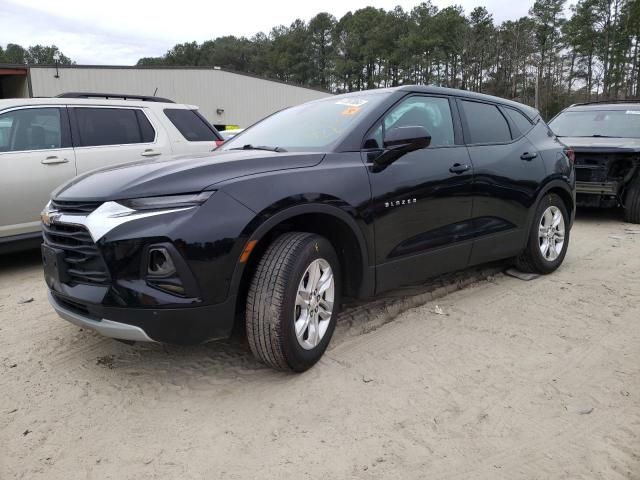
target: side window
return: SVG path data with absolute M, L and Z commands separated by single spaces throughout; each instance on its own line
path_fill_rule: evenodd
M 462 101 L 464 111 L 469 131 L 467 132 L 472 144 L 505 143 L 511 141 L 511 134 L 507 121 L 497 107 L 493 105 L 483 103 L 468 101 Z
M 135 109 L 115 108 L 90 108 L 74 107 L 79 133 L 79 146 L 85 147 L 92 146 L 117 145 L 143 143 L 148 142 L 149 130 L 151 126 L 145 118 L 148 125 L 144 126 L 139 122 L 139 115 Z M 146 132 L 147 139 L 144 140 L 143 127 Z
M 28 108 L 20 110 L 16 110 L 0 115 L 0 152 L 9 152 L 54 149 L 63 148 L 63 133 L 61 113 L 59 108 Z
M 200 141 L 205 141 L 212 142 L 219 139 L 213 127 L 209 125 L 203 117 L 193 110 L 181 109 L 164 109 L 166 115 L 172 123 L 179 131 L 186 140 L 195 142 Z
M 431 142 L 431 146 L 455 145 L 453 122 L 449 103 L 448 99 L 440 97 L 428 97 L 416 96 L 407 98 L 391 110 L 384 119 L 383 124 L 383 128 L 385 132 L 392 128 L 411 126 L 423 126 L 430 134 L 432 138 Z
M 504 110 L 508 116 L 513 122 L 520 132 L 523 135 L 527 133 L 533 126 L 531 122 L 525 115 L 520 112 L 516 110 L 511 108 L 505 107 Z
M 138 123 L 140 128 L 141 136 L 142 143 L 152 143 L 155 139 L 155 131 L 145 114 L 139 110 L 135 110 L 136 115 Z
M 369 132 L 363 145 L 363 149 L 379 149 L 383 147 L 383 128 L 380 122 L 376 127 Z

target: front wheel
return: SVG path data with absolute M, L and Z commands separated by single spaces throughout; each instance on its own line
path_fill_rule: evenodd
M 334 331 L 340 300 L 340 266 L 335 252 L 330 242 L 319 235 L 301 232 L 292 232 L 281 235 L 267 249 L 260 261 L 251 282 L 247 297 L 246 314 L 247 336 L 251 350 L 258 359 L 276 369 L 300 372 L 309 368 L 318 361 L 326 349 Z
M 529 234 L 527 246 L 517 260 L 517 267 L 521 270 L 527 272 L 546 274 L 553 272 L 561 265 L 565 257 L 569 242 L 569 217 L 567 209 L 561 198 L 555 194 L 548 194 L 539 203 Z

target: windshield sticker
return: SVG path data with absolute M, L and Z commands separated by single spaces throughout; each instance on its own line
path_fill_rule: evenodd
M 342 111 L 342 115 L 348 116 L 355 115 L 360 111 L 360 108 L 358 107 L 349 107 Z
M 363 99 L 355 98 L 346 98 L 340 100 L 336 102 L 336 105 L 344 105 L 350 107 L 361 107 L 367 103 L 368 103 L 368 101 Z
M 626 113 L 628 115 L 640 115 L 640 110 L 627 110 Z

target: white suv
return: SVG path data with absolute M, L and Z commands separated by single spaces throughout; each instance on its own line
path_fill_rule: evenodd
M 105 166 L 151 158 L 166 158 L 177 154 L 204 153 L 214 150 L 222 141 L 221 135 L 204 119 L 195 106 L 177 104 L 165 99 L 152 97 L 81 93 L 71 93 L 52 98 L 12 99 L 0 100 L 0 253 L 22 248 L 40 241 L 40 213 L 55 188 L 77 175 Z

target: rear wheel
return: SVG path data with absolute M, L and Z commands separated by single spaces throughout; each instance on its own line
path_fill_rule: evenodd
M 281 235 L 269 246 L 258 264 L 247 295 L 246 318 L 247 335 L 251 350 L 258 359 L 276 369 L 301 372 L 309 368 L 318 361 L 326 349 L 334 331 L 340 300 L 340 265 L 332 245 L 323 237 L 311 233 L 293 232 Z
M 624 213 L 624 218 L 626 222 L 637 224 L 640 224 L 640 175 L 636 175 L 636 178 L 630 183 L 626 193 Z
M 565 204 L 559 196 L 554 194 L 549 194 L 542 199 L 537 207 L 535 216 L 529 235 L 527 246 L 522 254 L 517 258 L 517 266 L 521 271 L 545 274 L 555 271 L 563 262 L 569 244 L 569 217 Z

